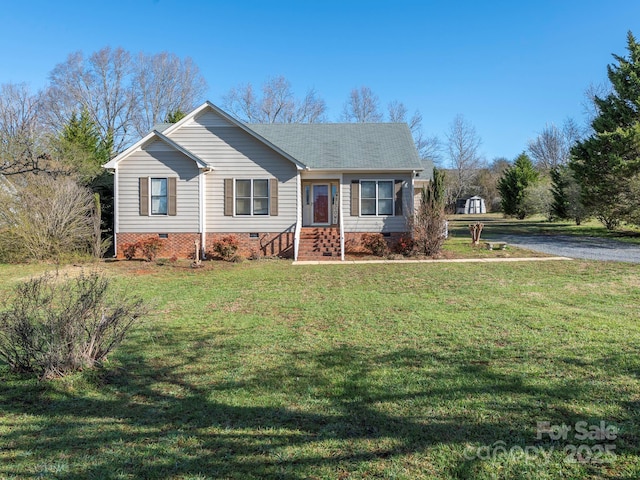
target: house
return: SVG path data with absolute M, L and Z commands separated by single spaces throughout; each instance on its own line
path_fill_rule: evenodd
M 382 233 L 390 243 L 407 231 L 407 221 L 413 209 L 414 181 L 426 179 L 407 124 L 244 124 L 211 103 L 206 102 L 175 124 L 160 126 L 103 166 L 114 173 L 114 224 L 116 255 L 122 256 L 122 245 L 151 237 L 163 239 L 162 256 L 192 257 L 197 242 L 205 253 L 220 238 L 231 234 L 239 239 L 241 255 L 275 255 L 293 258 L 344 258 L 346 246 L 358 243 L 364 233 Z
M 485 201 L 482 197 L 478 196 L 473 196 L 469 197 L 460 198 L 456 201 L 456 205 L 455 214 L 482 214 L 486 213 L 486 208 Z

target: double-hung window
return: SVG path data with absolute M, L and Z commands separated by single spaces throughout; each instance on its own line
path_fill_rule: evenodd
M 150 178 L 151 190 L 151 215 L 167 215 L 168 211 L 168 199 L 167 178 Z
M 394 182 L 390 180 L 360 180 L 360 211 L 362 216 L 381 216 L 394 214 Z
M 235 215 L 269 215 L 269 181 L 266 179 L 235 179 Z

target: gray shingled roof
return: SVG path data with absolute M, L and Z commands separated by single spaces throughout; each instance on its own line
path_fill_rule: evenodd
M 357 123 L 349 124 L 320 123 L 316 124 L 248 124 L 249 128 L 311 169 L 352 170 L 350 169 L 390 170 L 422 170 L 423 166 L 417 152 L 408 125 L 400 123 Z

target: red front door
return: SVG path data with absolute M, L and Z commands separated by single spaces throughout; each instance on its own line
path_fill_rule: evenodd
M 313 184 L 313 224 L 329 224 L 330 201 L 329 192 L 329 185 L 325 184 Z

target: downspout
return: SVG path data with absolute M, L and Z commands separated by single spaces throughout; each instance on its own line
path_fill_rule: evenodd
M 207 215 L 206 208 L 206 174 L 211 172 L 213 170 L 210 166 L 205 168 L 201 169 L 199 186 L 200 206 L 200 216 L 199 220 L 200 224 L 201 240 L 200 257 L 205 260 L 206 244 L 206 219 Z
M 296 175 L 297 200 L 296 217 L 296 223 L 294 235 L 294 261 L 297 261 L 298 257 L 300 238 L 301 234 L 302 218 L 302 198 L 303 194 L 301 188 L 301 179 L 300 170 L 297 170 Z
M 411 184 L 410 203 L 411 203 L 410 207 L 410 211 L 412 216 L 415 215 L 415 179 L 417 175 L 416 169 L 412 171 Z
M 202 168 L 199 175 L 199 215 L 200 243 L 200 258 L 204 258 L 205 247 L 206 243 L 206 213 L 205 190 L 206 186 L 205 185 L 206 181 L 205 174 L 206 170 Z
M 340 243 L 341 261 L 345 261 L 345 243 L 343 215 L 343 197 L 342 193 L 343 187 L 343 175 L 341 172 L 339 182 L 340 182 L 339 197 L 339 217 L 340 239 Z
M 117 240 L 118 242 L 119 226 L 119 207 L 118 188 L 119 180 L 118 169 L 116 165 L 113 172 L 114 174 L 114 233 L 113 237 L 114 253 L 114 257 L 117 257 L 118 247 Z

